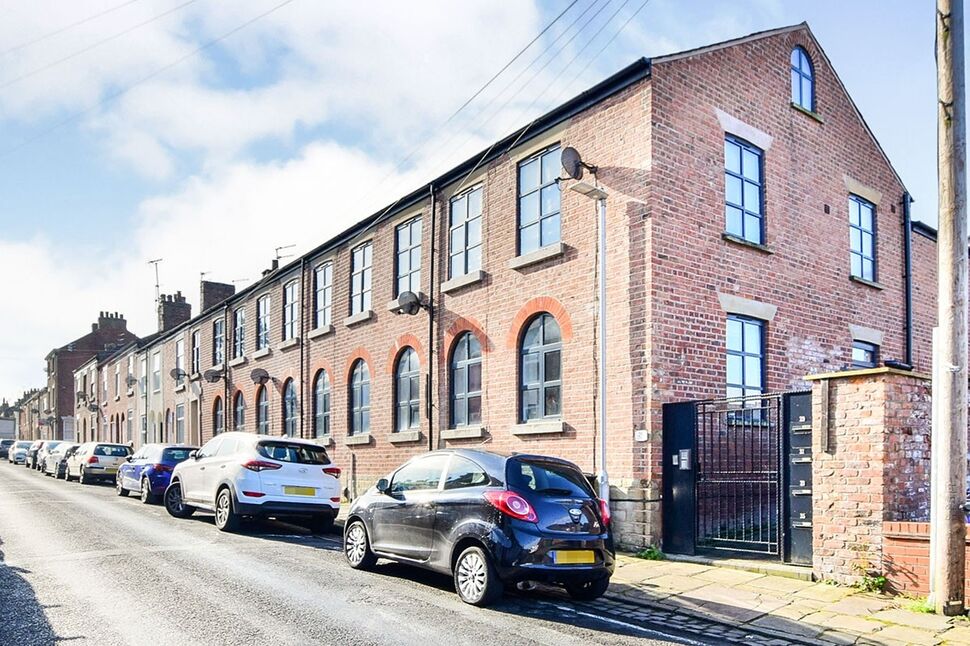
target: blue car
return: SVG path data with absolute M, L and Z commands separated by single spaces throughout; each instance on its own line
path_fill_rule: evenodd
M 161 444 L 147 444 L 132 455 L 119 468 L 116 479 L 116 491 L 119 496 L 126 496 L 131 492 L 138 492 L 142 503 L 150 504 L 159 498 L 167 488 L 175 465 L 189 458 L 191 453 L 199 448 L 194 446 Z

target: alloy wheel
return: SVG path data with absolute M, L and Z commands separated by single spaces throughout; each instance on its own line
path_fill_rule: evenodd
M 180 487 L 169 487 L 165 494 L 166 498 L 166 505 L 176 513 L 182 513 L 184 506 L 181 495 Z
M 362 524 L 358 522 L 353 525 L 348 531 L 345 543 L 345 549 L 348 560 L 354 565 L 361 563 L 366 553 L 367 547 L 367 543 L 366 534 Z
M 224 490 L 218 497 L 216 508 L 216 522 L 219 527 L 224 527 L 227 523 L 230 512 L 230 501 L 228 491 Z
M 485 590 L 487 579 L 487 567 L 481 556 L 475 552 L 469 552 L 463 555 L 458 565 L 457 572 L 457 582 L 463 597 L 468 600 L 474 602 L 481 598 Z
M 150 499 L 151 493 L 150 485 L 148 479 L 143 479 L 141 485 L 140 498 L 143 503 L 148 503 Z

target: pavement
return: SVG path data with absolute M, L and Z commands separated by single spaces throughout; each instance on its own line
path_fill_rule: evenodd
M 756 637 L 769 639 L 768 644 L 856 644 L 898 646 L 908 645 L 970 644 L 970 621 L 966 617 L 950 618 L 910 610 L 913 599 L 864 592 L 856 588 L 712 565 L 663 560 L 650 561 L 621 554 L 608 595 L 610 600 L 724 625 L 748 634 L 747 643 Z
M 421 646 L 475 644 L 553 644 L 563 646 L 666 644 L 712 644 L 716 641 L 626 616 L 603 605 L 577 604 L 552 589 L 508 596 L 495 606 L 483 610 L 460 602 L 449 577 L 382 561 L 373 572 L 356 572 L 345 564 L 339 534 L 315 537 L 301 527 L 280 523 L 252 524 L 234 535 L 217 531 L 210 515 L 198 514 L 184 521 L 170 517 L 161 506 L 145 506 L 135 497 L 118 497 L 110 485 L 83 485 L 54 480 L 20 466 L 0 462 L 0 646 L 42 646 L 67 643 L 77 646 L 235 644 L 415 644 Z

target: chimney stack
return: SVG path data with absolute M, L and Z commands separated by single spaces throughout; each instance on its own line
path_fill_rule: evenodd
M 99 314 L 98 322 L 92 325 L 92 331 L 105 330 L 117 330 L 126 329 L 126 321 L 122 315 L 116 312 L 101 311 Z
M 191 305 L 187 303 L 185 298 L 179 291 L 172 295 L 160 294 L 158 306 L 158 331 L 163 332 L 173 328 L 191 318 Z
M 200 297 L 201 311 L 204 312 L 221 303 L 235 294 L 235 285 L 223 283 L 201 280 L 201 293 Z

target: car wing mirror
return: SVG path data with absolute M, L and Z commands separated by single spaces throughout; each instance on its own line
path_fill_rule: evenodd
M 126 462 L 131 462 L 133 458 L 131 455 L 127 455 L 125 459 Z
M 387 478 L 382 478 L 377 481 L 376 486 L 377 491 L 383 494 L 388 494 L 390 490 L 390 484 Z
M 189 458 L 196 460 L 198 460 L 200 456 L 197 450 L 194 450 L 189 453 Z

